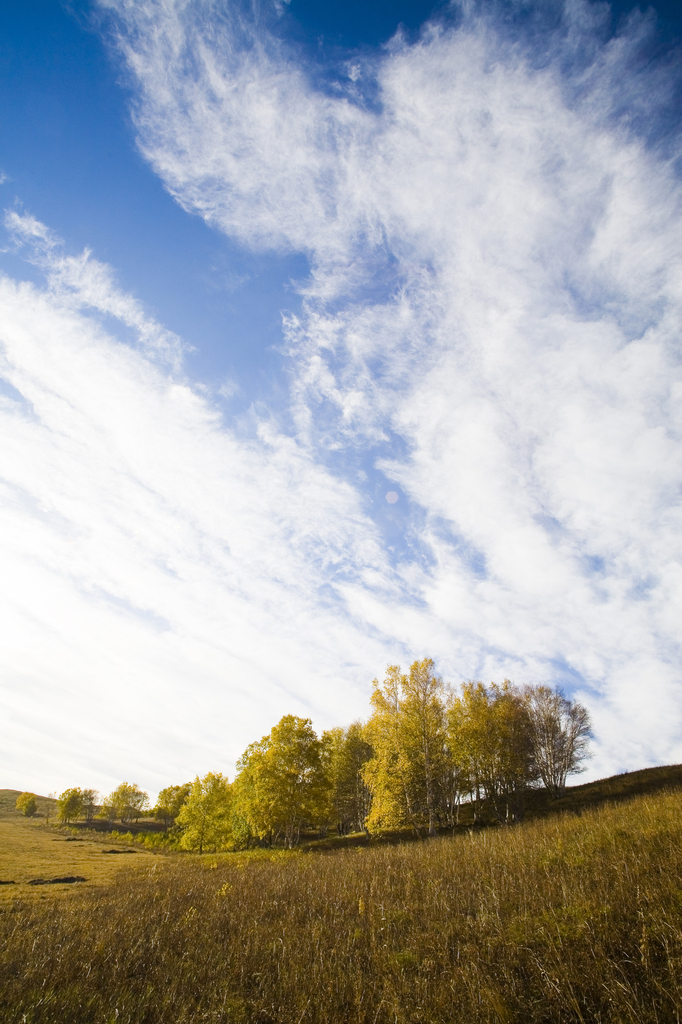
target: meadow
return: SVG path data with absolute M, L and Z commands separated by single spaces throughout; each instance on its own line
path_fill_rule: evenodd
M 92 838 L 73 834 L 70 830 L 46 827 L 50 815 L 56 820 L 56 801 L 38 796 L 38 815 L 33 818 L 25 818 L 15 810 L 16 791 L 0 790 L 0 906 L 20 895 L 21 900 L 44 900 L 65 896 L 73 891 L 74 883 L 54 883 L 54 878 L 79 878 L 78 888 L 90 894 L 110 885 L 121 876 L 121 854 L 135 853 L 134 857 L 124 856 L 128 869 L 135 869 L 150 856 L 136 846 L 113 842 L 111 834 Z
M 682 1004 L 682 795 L 676 788 L 534 819 L 523 825 L 463 830 L 459 835 L 396 845 L 373 843 L 355 848 L 198 855 L 140 855 L 115 881 L 86 888 L 72 884 L 67 898 L 30 900 L 22 888 L 0 903 L 0 1018 L 9 1024 L 111 1024 L 213 1024 L 233 1022 L 269 1024 L 386 1024 L 591 1022 L 645 1024 L 679 1021 Z

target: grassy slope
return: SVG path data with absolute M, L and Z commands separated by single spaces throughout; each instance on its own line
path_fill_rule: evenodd
M 526 796 L 526 820 L 530 821 L 563 812 L 581 813 L 587 809 L 628 800 L 635 796 L 659 792 L 663 789 L 682 789 L 682 764 L 655 767 L 618 775 L 587 783 L 567 787 L 563 796 L 557 800 L 550 799 L 545 789 L 530 790 Z M 384 833 L 369 840 L 362 832 L 340 837 L 330 835 L 321 840 L 313 839 L 304 844 L 314 849 L 325 850 L 380 844 L 392 844 L 415 841 L 417 837 L 412 829 L 406 828 Z M 461 831 L 468 830 L 472 821 L 471 806 L 464 804 L 460 812 Z M 450 829 L 443 829 L 442 834 L 450 834 Z
M 657 792 L 664 788 L 673 789 L 682 788 L 682 765 L 672 765 L 654 767 L 622 774 L 591 782 L 567 787 L 564 796 L 556 801 L 550 800 L 545 790 L 530 792 L 528 800 L 528 817 L 536 817 L 559 811 L 580 811 L 590 807 L 596 807 L 608 802 L 613 803 L 639 795 Z
M 0 1019 L 9 1024 L 109 1024 L 220 1024 L 230 1022 L 270 1024 L 512 1024 L 578 1024 L 660 1024 L 679 1020 L 682 1009 L 682 799 L 678 789 L 613 802 L 613 788 L 648 786 L 652 776 L 633 773 L 612 786 L 603 806 L 536 819 L 521 827 L 488 829 L 422 843 L 339 850 L 332 857 L 293 853 L 148 859 L 149 871 L 134 873 L 94 899 L 81 892 L 66 904 L 49 900 L 37 905 L 14 900 L 0 911 Z M 597 800 L 601 782 L 588 791 Z
M 14 882 L 14 885 L 0 885 L 0 900 L 14 900 L 18 897 L 43 900 L 71 893 L 77 888 L 92 889 L 110 884 L 121 869 L 121 857 L 104 853 L 112 844 L 94 842 L 90 839 L 75 839 L 64 832 L 46 826 L 45 814 L 48 810 L 54 821 L 54 802 L 42 797 L 38 798 L 38 815 L 26 819 L 14 806 L 18 792 L 11 790 L 0 790 L 0 880 Z M 79 875 L 87 880 L 83 883 L 42 886 L 28 886 L 29 879 L 50 878 Z M 125 858 L 128 870 L 147 862 L 150 855 L 136 849 L 136 857 Z

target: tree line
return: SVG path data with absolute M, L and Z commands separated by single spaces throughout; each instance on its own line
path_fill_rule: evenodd
M 163 789 L 152 812 L 182 848 L 198 851 L 280 844 L 290 849 L 298 843 L 302 830 L 314 828 L 324 833 L 332 827 L 339 835 L 362 830 L 371 833 L 408 827 L 420 834 L 436 835 L 440 829 L 457 825 L 462 804 L 469 803 L 475 823 L 490 820 L 508 824 L 523 819 L 525 793 L 542 784 L 554 799 L 562 794 L 568 776 L 584 769 L 591 729 L 588 711 L 578 702 L 567 699 L 559 690 L 542 685 L 518 687 L 507 680 L 500 684 L 468 681 L 454 691 L 436 674 L 432 659 L 416 660 L 404 674 L 399 666 L 388 666 L 384 681 L 374 680 L 369 721 L 324 731 L 318 738 L 309 719 L 286 714 L 268 735 L 249 745 L 239 760 L 233 782 L 215 771 L 188 783 Z M 133 821 L 150 811 L 147 794 L 134 785 L 124 782 L 96 810 L 93 790 L 69 789 L 58 798 L 58 812 L 62 822 L 97 815 L 110 820 Z

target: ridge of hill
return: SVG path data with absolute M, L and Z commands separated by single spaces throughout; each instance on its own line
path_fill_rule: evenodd
M 595 807 L 607 802 L 617 802 L 641 795 L 654 793 L 664 789 L 675 789 L 682 786 L 682 764 L 657 766 L 620 774 L 589 782 L 566 787 L 564 794 L 558 799 L 551 799 L 545 788 L 529 790 L 527 796 L 527 817 L 532 818 L 563 811 L 578 811 L 591 807 Z
M 630 800 L 639 796 L 682 788 L 682 764 L 651 767 L 567 787 L 563 795 L 554 800 L 544 788 L 530 788 L 525 795 L 525 820 L 529 822 L 563 813 L 581 814 L 589 809 Z M 374 844 L 391 844 L 418 841 L 419 838 L 409 826 L 398 829 L 385 831 L 369 839 L 363 832 L 342 836 L 330 835 L 321 839 L 309 839 L 302 844 L 311 849 L 323 851 Z M 473 822 L 471 805 L 467 803 L 461 805 L 459 819 L 459 831 L 469 831 Z M 449 827 L 440 829 L 441 835 L 449 835 L 453 831 Z

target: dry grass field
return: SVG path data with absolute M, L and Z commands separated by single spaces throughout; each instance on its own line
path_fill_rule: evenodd
M 114 847 L 108 837 L 95 838 L 75 837 L 66 830 L 59 830 L 46 825 L 46 811 L 53 810 L 54 801 L 38 798 L 38 815 L 32 818 L 25 818 L 14 806 L 18 792 L 10 790 L 0 790 L 0 884 L 0 901 L 15 900 L 45 900 L 74 894 L 76 890 L 94 891 L 111 884 L 121 873 L 123 859 L 127 871 L 134 871 L 148 862 L 150 855 L 139 848 L 116 844 L 117 853 L 108 853 Z M 50 883 L 54 878 L 84 878 L 81 882 L 43 885 L 28 884 L 40 878 Z M 126 855 L 125 851 L 134 849 L 134 855 Z
M 30 900 L 25 887 L 0 904 L 0 1019 L 7 1024 L 393 1024 L 669 1024 L 682 1016 L 682 795 L 677 789 L 531 821 L 522 826 L 483 829 L 423 842 L 314 852 L 165 856 L 143 856 L 112 884 L 72 885 L 70 898 Z M 53 844 L 61 859 L 71 845 Z

